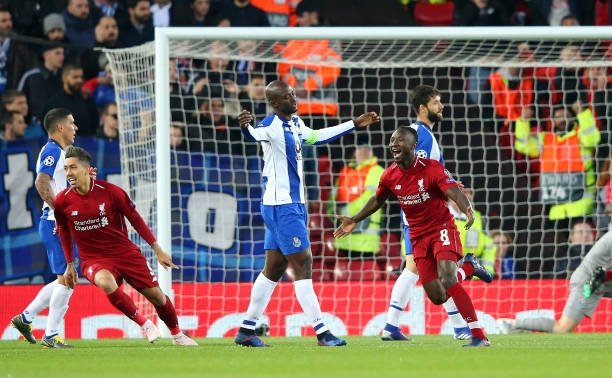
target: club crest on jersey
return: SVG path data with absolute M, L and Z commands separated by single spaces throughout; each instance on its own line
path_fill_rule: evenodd
M 48 157 L 44 158 L 43 163 L 45 166 L 53 166 L 55 162 L 55 160 L 53 156 L 46 156 Z
M 417 182 L 417 183 L 419 187 L 419 192 L 423 192 L 425 190 L 424 187 L 424 178 L 420 178 Z
M 416 151 L 416 156 L 419 158 L 427 158 L 428 156 L 426 151 L 421 149 Z
M 100 211 L 99 215 L 101 216 L 105 216 L 106 215 L 105 212 L 105 203 L 101 203 L 100 205 L 99 203 L 99 213 Z
M 395 190 L 401 190 L 402 186 L 399 184 L 395 186 Z
M 293 238 L 293 246 L 297 248 L 298 247 L 300 247 L 302 243 L 299 237 L 295 236 Z
M 77 216 L 78 215 L 78 211 L 76 210 L 75 210 L 71 212 L 71 216 Z

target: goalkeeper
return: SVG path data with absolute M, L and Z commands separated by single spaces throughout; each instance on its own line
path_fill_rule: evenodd
M 562 314 L 559 320 L 543 317 L 519 319 L 498 319 L 497 324 L 500 333 L 505 334 L 520 331 L 535 331 L 555 333 L 568 333 L 573 331 L 579 324 L 584 317 L 591 317 L 603 297 L 612 298 L 612 281 L 605 281 L 605 276 L 600 273 L 604 271 L 601 267 L 608 269 L 612 268 L 612 231 L 608 231 L 593 246 L 571 277 L 568 297 Z

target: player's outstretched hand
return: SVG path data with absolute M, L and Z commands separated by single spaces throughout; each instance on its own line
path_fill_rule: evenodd
M 354 120 L 356 127 L 366 127 L 376 123 L 380 123 L 380 117 L 377 113 L 373 112 L 368 112 L 361 115 Z
M 355 227 L 356 225 L 355 221 L 352 218 L 344 216 L 337 215 L 336 218 L 337 219 L 341 221 L 341 225 L 335 230 L 333 234 L 335 238 L 338 238 L 343 237 L 351 233 Z
M 467 221 L 465 225 L 465 229 L 467 230 L 473 225 L 474 221 L 474 215 L 472 207 L 470 206 L 468 209 L 466 216 L 467 216 Z
M 253 122 L 254 118 L 250 112 L 248 110 L 244 109 L 239 113 L 238 118 L 239 123 L 240 127 L 244 128 L 251 124 Z
M 73 263 L 68 263 L 64 274 L 64 278 L 66 285 L 70 288 L 74 289 L 77 283 L 78 279 L 78 275 Z
M 174 268 L 178 269 L 179 267 L 172 262 L 172 260 L 171 256 L 164 251 L 163 250 L 159 245 L 157 242 L 152 245 L 152 248 L 156 255 L 158 262 L 166 269 L 170 268 Z

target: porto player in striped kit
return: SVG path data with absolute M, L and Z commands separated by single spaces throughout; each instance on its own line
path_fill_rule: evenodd
M 251 291 L 251 300 L 244 319 L 234 342 L 242 346 L 263 347 L 267 345 L 255 335 L 255 324 L 265 310 L 276 285 L 290 264 L 294 270 L 295 277 L 294 286 L 296 296 L 305 314 L 310 321 L 317 335 L 318 344 L 322 346 L 345 346 L 347 342 L 334 336 L 322 321 L 322 312 L 312 284 L 312 257 L 308 235 L 303 176 L 302 143 L 315 145 L 327 143 L 355 130 L 356 127 L 364 127 L 380 122 L 379 116 L 372 112 L 363 114 L 354 120 L 316 131 L 307 127 L 300 117 L 296 116 L 297 104 L 294 89 L 282 81 L 275 80 L 266 86 L 266 99 L 275 113 L 266 117 L 254 128 L 251 124 L 254 117 L 246 110 L 240 113 L 239 120 L 245 139 L 262 143 L 264 166 L 262 175 L 265 188 L 261 206 L 261 211 L 266 226 L 264 246 L 266 253 L 264 270 L 257 276 Z
M 366 218 L 383 206 L 388 198 L 392 196 L 396 197 L 410 225 L 410 233 L 417 270 L 426 292 L 431 301 L 438 305 L 443 304 L 450 296 L 454 299 L 456 306 L 472 332 L 472 340 L 467 346 L 489 346 L 490 344 L 479 322 L 471 299 L 460 283 L 468 277 L 475 276 L 488 281 L 492 278 L 488 272 L 474 260 L 472 255 L 466 254 L 462 268 L 457 269 L 457 261 L 462 258 L 462 248 L 459 233 L 455 225 L 453 217 L 446 206 L 446 196 L 454 201 L 468 218 L 466 228 L 470 227 L 474 221 L 472 208 L 469 201 L 459 188 L 458 184 L 442 164 L 434 160 L 418 158 L 415 151 L 418 139 L 417 133 L 412 127 L 400 127 L 391 135 L 390 148 L 394 161 L 385 171 L 380 180 L 377 192 L 354 217 L 338 216 L 342 223 L 334 232 L 334 237 L 341 237 L 350 233 L 360 221 Z
M 148 299 L 154 306 L 159 316 L 168 327 L 173 337 L 173 344 L 183 346 L 194 346 L 198 344 L 179 330 L 178 318 L 173 304 L 160 288 L 156 278 L 138 247 L 128 237 L 126 218 L 142 238 L 152 247 L 160 264 L 166 269 L 175 267 L 170 256 L 161 249 L 150 229 L 137 211 L 125 191 L 113 184 L 90 177 L 91 157 L 83 148 L 71 146 L 66 151 L 64 167 L 69 186 L 55 197 L 55 212 L 57 227 L 67 263 L 66 271 L 64 277 L 68 286 L 72 288 L 77 284 L 77 273 L 73 263 L 72 242 L 76 241 L 81 260 L 81 270 L 86 278 L 105 292 L 111 304 L 139 325 L 148 341 L 153 343 L 161 336 L 153 322 L 140 314 L 133 301 L 120 287 L 124 280 Z

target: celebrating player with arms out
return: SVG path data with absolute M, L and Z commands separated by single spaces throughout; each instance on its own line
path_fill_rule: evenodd
M 159 316 L 169 328 L 175 345 L 194 346 L 198 344 L 180 331 L 176 312 L 172 303 L 159 287 L 157 279 L 137 246 L 129 240 L 125 221 L 126 217 L 142 238 L 152 247 L 160 264 L 166 269 L 175 267 L 170 256 L 161 249 L 150 229 L 135 208 L 134 204 L 123 190 L 114 184 L 90 178 L 91 156 L 83 148 L 70 146 L 66 152 L 64 167 L 69 186 L 55 197 L 55 208 L 57 225 L 67 264 L 64 277 L 68 286 L 73 288 L 77 282 L 77 273 L 73 262 L 72 243 L 75 239 L 81 259 L 81 269 L 86 278 L 104 291 L 112 305 L 138 324 L 149 342 L 154 342 L 161 336 L 154 323 L 139 313 L 132 299 L 119 287 L 124 280 L 146 297 L 154 306 Z
M 334 237 L 342 237 L 352 232 L 358 222 L 366 218 L 382 207 L 391 195 L 396 197 L 410 225 L 410 234 L 417 270 L 427 295 L 434 304 L 442 304 L 451 296 L 459 311 L 472 331 L 472 341 L 465 346 L 489 346 L 490 344 L 478 320 L 471 299 L 460 283 L 468 277 L 475 276 L 489 282 L 493 277 L 469 254 L 465 256 L 462 268 L 457 269 L 457 261 L 463 256 L 459 233 L 455 225 L 453 217 L 446 206 L 446 196 L 456 202 L 462 211 L 468 218 L 466 228 L 470 227 L 474 221 L 472 208 L 469 201 L 459 188 L 458 184 L 439 162 L 416 157 L 415 149 L 418 139 L 417 133 L 412 127 L 400 127 L 391 135 L 390 148 L 394 161 L 385 171 L 380 180 L 377 192 L 354 217 L 338 216 L 342 223 L 334 232 Z
M 334 336 L 327 328 L 322 319 L 322 312 L 312 284 L 312 257 L 307 227 L 307 216 L 303 180 L 302 143 L 318 145 L 332 141 L 360 127 L 366 127 L 381 121 L 379 116 L 372 112 L 365 113 L 353 120 L 339 125 L 318 130 L 309 129 L 296 114 L 297 110 L 296 96 L 293 88 L 284 82 L 276 80 L 266 86 L 266 98 L 275 113 L 265 117 L 255 128 L 251 124 L 253 117 L 248 111 L 240 112 L 239 121 L 246 140 L 262 142 L 264 157 L 263 179 L 265 190 L 261 206 L 261 211 L 266 226 L 264 247 L 266 251 L 265 266 L 255 281 L 251 293 L 251 300 L 244 319 L 234 342 L 242 346 L 259 347 L 267 346 L 255 334 L 256 321 L 260 318 L 269 302 L 275 287 L 290 263 L 294 270 L 295 276 L 294 287 L 296 296 L 305 314 L 314 328 L 319 346 L 340 346 L 347 345 L 345 341 Z

